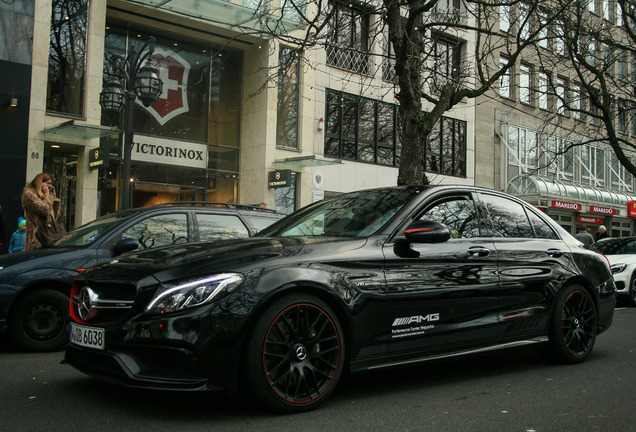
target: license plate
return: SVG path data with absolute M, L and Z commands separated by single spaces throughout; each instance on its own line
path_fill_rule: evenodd
M 104 328 L 88 327 L 71 323 L 69 331 L 70 332 L 69 337 L 70 342 L 74 344 L 86 347 L 104 350 Z

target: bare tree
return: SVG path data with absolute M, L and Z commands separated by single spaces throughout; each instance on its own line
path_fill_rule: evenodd
M 565 129 L 569 128 L 578 138 L 574 145 L 597 143 L 609 145 L 620 164 L 632 175 L 636 175 L 636 167 L 628 152 L 636 152 L 636 144 L 633 140 L 636 133 L 635 69 L 636 47 L 634 4 L 628 0 L 589 2 L 565 0 L 555 0 L 546 11 L 557 17 L 550 29 L 551 51 L 550 56 L 537 50 L 535 54 L 540 61 L 541 70 L 548 72 L 549 82 L 546 96 L 552 99 L 552 108 L 557 120 L 552 119 Z
M 313 49 L 326 49 L 328 64 L 349 71 L 353 80 L 370 82 L 381 74 L 389 83 L 387 90 L 394 94 L 399 104 L 399 141 L 401 145 L 398 184 L 425 184 L 429 182 L 425 169 L 426 143 L 444 114 L 463 101 L 480 97 L 498 85 L 504 85 L 512 67 L 519 61 L 523 53 L 539 45 L 565 5 L 555 5 L 547 0 L 529 2 L 488 0 L 382 0 L 366 3 L 319 0 L 282 0 L 278 6 L 254 0 L 251 5 L 257 12 L 250 24 L 243 32 L 258 38 L 273 40 L 302 54 Z M 277 67 L 269 71 L 267 86 L 281 81 L 277 74 L 282 70 L 288 78 L 290 67 Z M 369 64 L 373 58 L 384 67 L 374 68 Z M 549 5 L 553 14 L 541 15 Z M 296 56 L 285 56 L 292 61 Z M 522 13 L 510 13 L 517 9 Z

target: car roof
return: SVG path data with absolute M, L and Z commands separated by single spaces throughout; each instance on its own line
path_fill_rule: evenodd
M 167 202 L 148 207 L 141 207 L 124 210 L 119 210 L 115 213 L 139 213 L 168 208 L 189 210 L 193 208 L 208 208 L 212 210 L 230 211 L 242 213 L 252 213 L 257 212 L 261 215 L 266 216 L 270 215 L 280 217 L 285 216 L 285 214 L 272 209 L 261 207 L 257 205 L 248 205 L 229 203 L 216 202 L 198 201 L 178 201 L 174 202 Z

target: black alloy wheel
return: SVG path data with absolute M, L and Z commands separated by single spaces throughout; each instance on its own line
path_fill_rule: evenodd
M 280 299 L 266 309 L 257 325 L 249 348 L 247 376 L 249 380 L 250 389 L 260 402 L 275 409 L 287 412 L 298 412 L 313 408 L 326 399 L 338 382 L 342 372 L 344 357 L 344 339 L 340 325 L 331 308 L 319 299 L 308 296 L 292 296 Z
M 39 289 L 27 294 L 24 298 L 19 300 L 10 314 L 9 331 L 12 338 L 20 348 L 26 351 L 35 352 L 58 351 L 65 348 L 67 341 L 67 330 L 69 302 L 69 298 L 62 293 L 51 289 Z
M 550 329 L 550 342 L 553 352 L 559 360 L 568 363 L 577 363 L 586 360 L 592 352 L 597 333 L 597 314 L 595 306 L 589 294 L 580 286 L 573 285 L 560 292 L 556 299 Z
M 636 275 L 632 277 L 631 282 L 629 287 L 627 301 L 629 305 L 633 307 L 636 306 Z

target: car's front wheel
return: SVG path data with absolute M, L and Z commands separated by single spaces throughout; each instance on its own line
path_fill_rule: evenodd
M 51 289 L 39 289 L 27 294 L 17 301 L 10 314 L 9 327 L 10 334 L 15 343 L 23 350 L 33 352 L 58 351 L 63 349 L 66 345 L 69 302 L 69 298 L 62 293 Z
M 552 353 L 561 361 L 568 363 L 577 363 L 586 360 L 592 352 L 597 333 L 597 313 L 593 300 L 584 288 L 577 285 L 571 285 L 559 293 L 555 300 L 555 306 L 552 314 L 549 332 L 549 341 Z
M 276 300 L 263 311 L 254 327 L 247 346 L 246 369 L 247 392 L 261 404 L 285 412 L 299 412 L 314 408 L 325 400 L 336 386 L 342 373 L 345 353 L 343 332 L 334 312 L 327 304 L 318 298 L 308 295 L 290 295 Z

